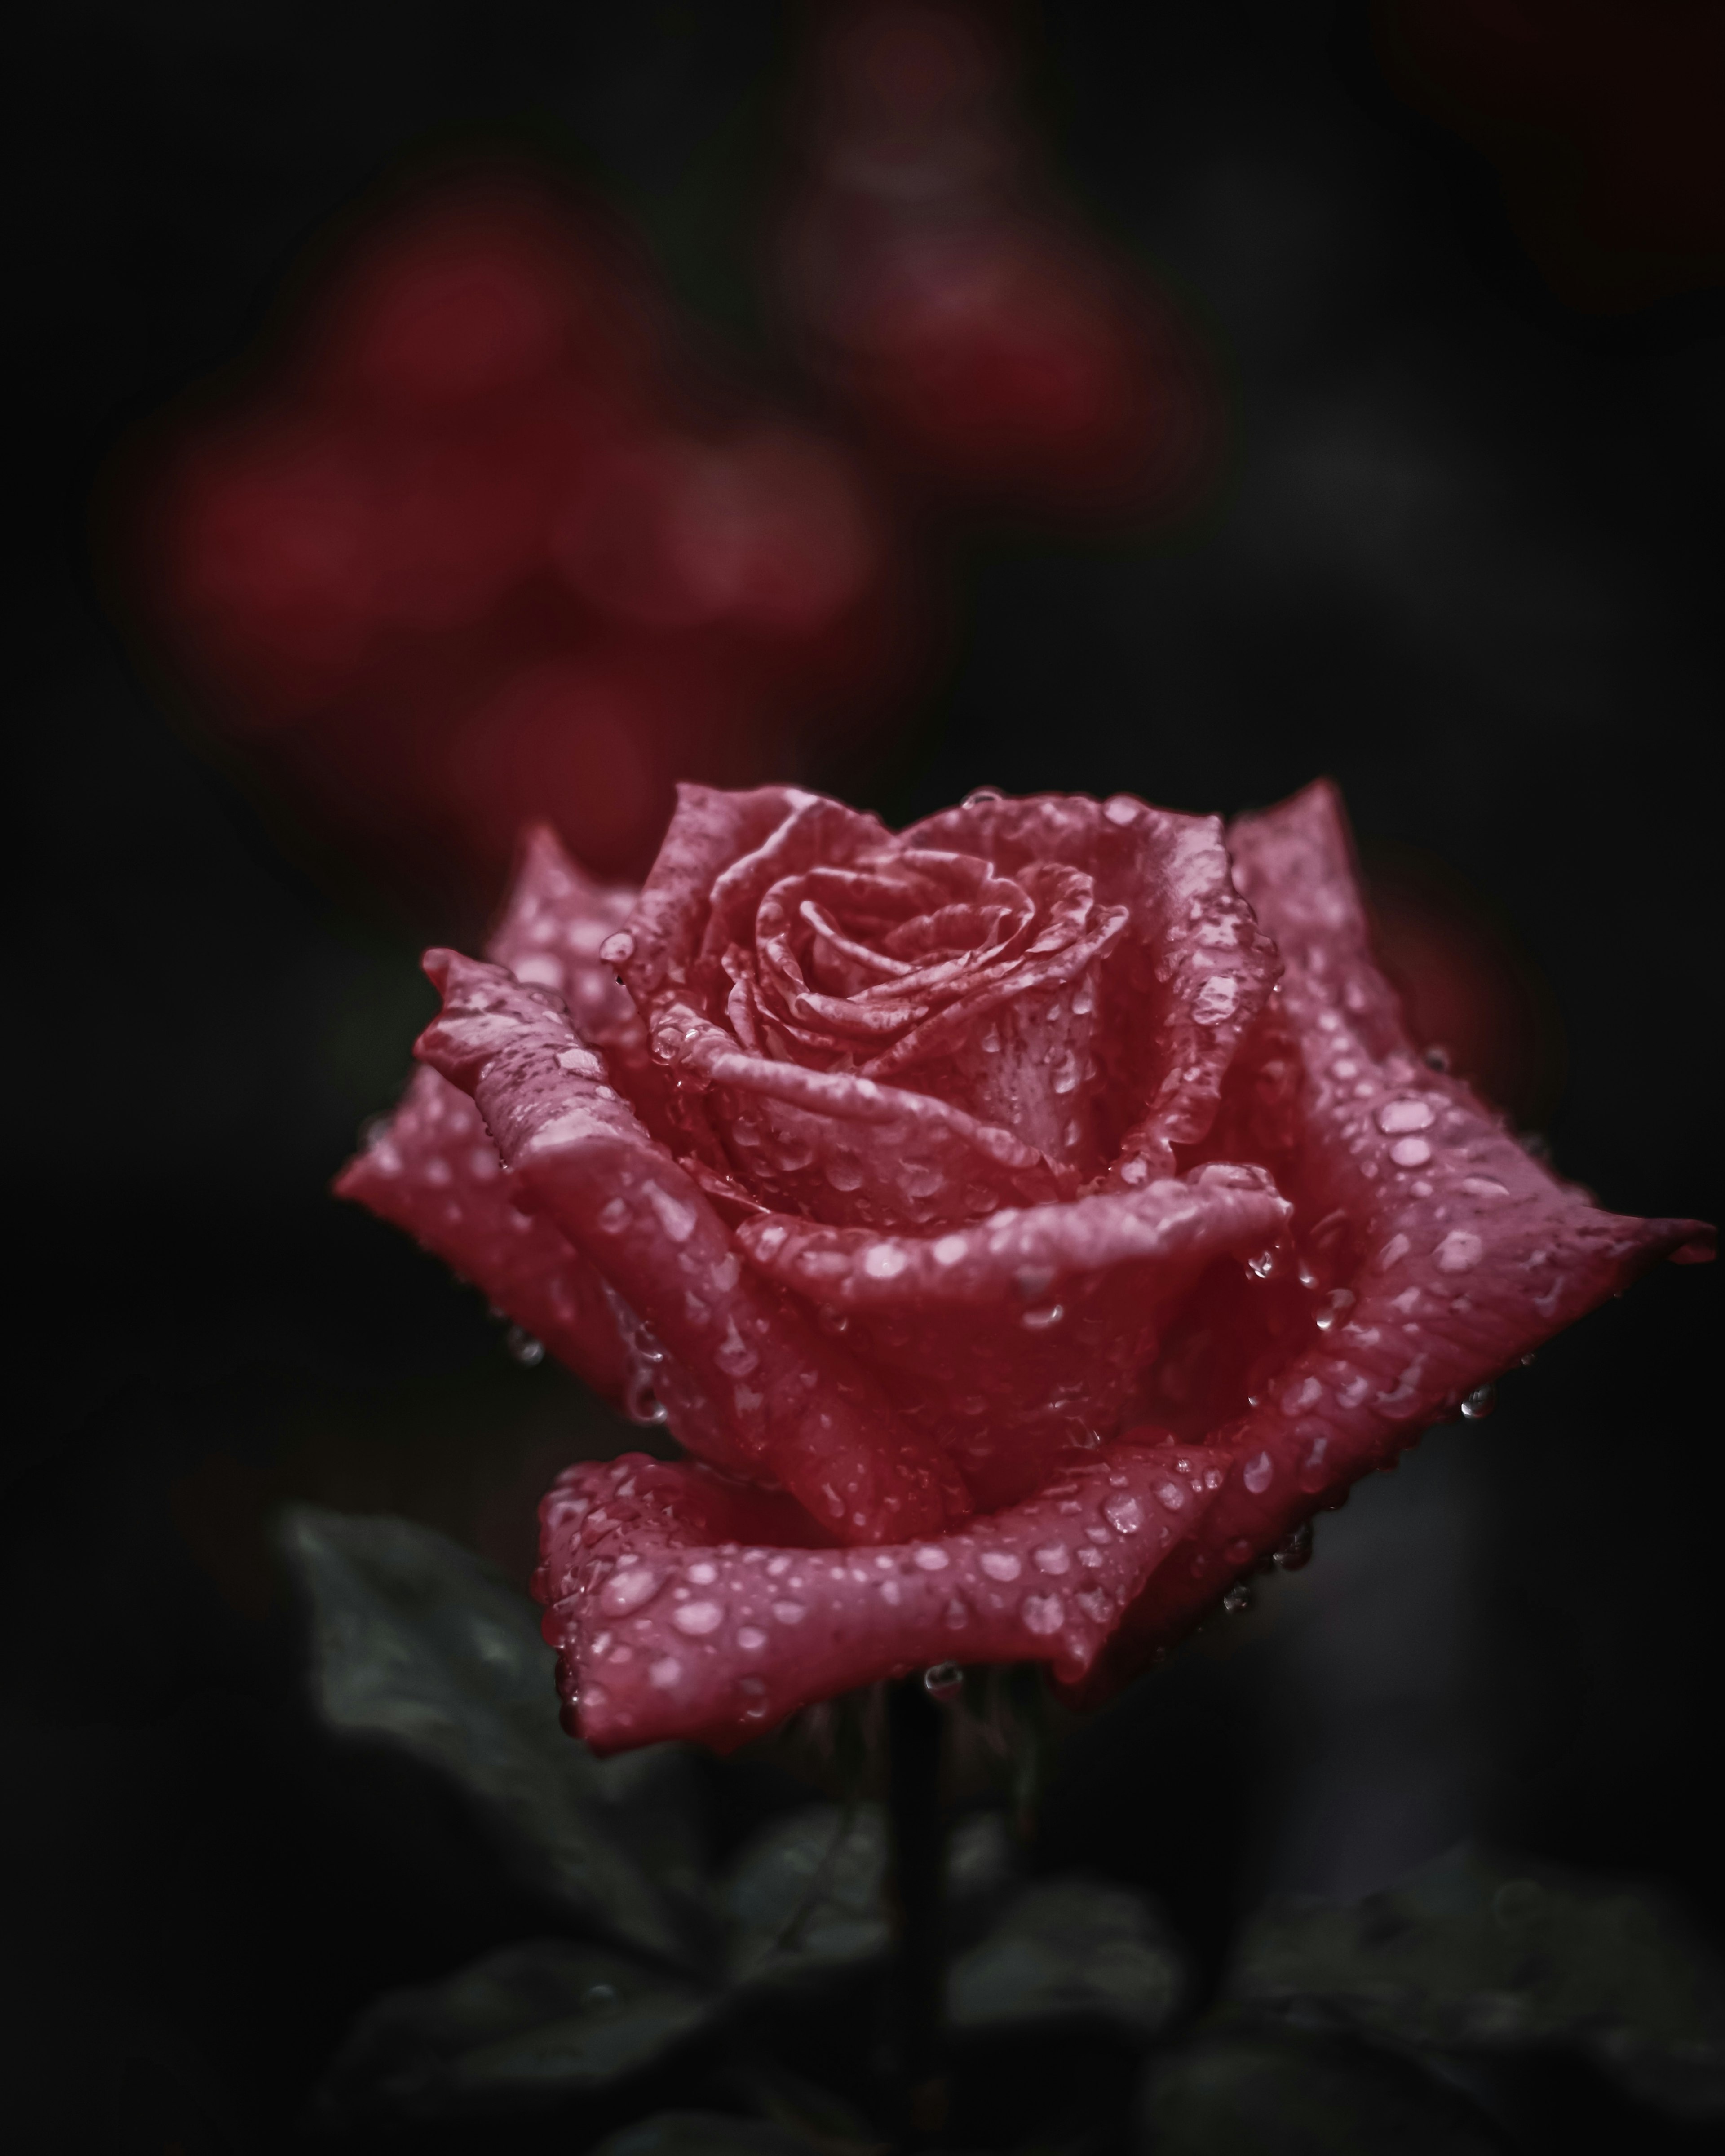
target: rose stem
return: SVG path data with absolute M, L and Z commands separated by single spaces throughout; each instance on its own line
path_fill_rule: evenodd
M 942 1893 L 944 1831 L 939 1788 L 944 1716 L 918 1674 L 894 1683 L 887 1689 L 889 1830 L 897 1936 L 893 2005 L 906 2147 L 926 2146 L 945 2123 L 947 2095 L 940 2071 L 944 1952 Z

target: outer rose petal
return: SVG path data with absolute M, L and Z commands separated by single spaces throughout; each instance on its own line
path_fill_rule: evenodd
M 550 989 L 565 1003 L 578 1032 L 588 1040 L 602 1035 L 633 1016 L 633 1004 L 615 978 L 615 968 L 600 957 L 600 947 L 626 921 L 639 896 L 632 886 L 598 885 L 569 855 L 550 826 L 538 824 L 524 832 L 521 857 L 502 918 L 487 947 L 486 956 L 526 983 Z
M 1213 1500 L 1223 1476 L 1214 1455 L 1190 1447 L 1118 1445 L 1083 1463 L 1025 1503 L 938 1539 L 840 1551 L 781 1543 L 777 1518 L 751 1494 L 726 1489 L 699 1468 L 633 1456 L 568 1469 L 542 1505 L 545 1636 L 561 1651 L 560 1689 L 577 1697 L 579 1733 L 601 1753 L 668 1738 L 692 1738 L 728 1750 L 810 1702 L 951 1657 L 972 1664 L 1042 1659 L 1069 1683 L 1082 1679 L 1124 1609 Z
M 1100 903 L 1127 907 L 1131 923 L 1104 975 L 1102 1014 L 1114 1021 L 1111 1077 L 1117 1094 L 1139 1104 L 1111 1148 L 1119 1156 L 1110 1180 L 1132 1182 L 1147 1162 L 1153 1173 L 1167 1173 L 1174 1146 L 1191 1146 L 1204 1138 L 1215 1116 L 1224 1077 L 1243 1034 L 1267 998 L 1278 971 L 1276 952 L 1234 886 L 1219 819 L 1178 816 L 1120 794 L 1103 804 L 1078 795 L 1005 798 L 983 794 L 904 832 L 902 846 L 947 847 L 981 855 L 1009 874 L 1040 860 L 1066 862 L 1091 874 Z M 1143 1097 L 1145 1074 L 1161 1074 L 1153 1095 Z
M 1230 830 L 1240 885 L 1280 944 L 1288 967 L 1279 998 L 1305 1062 L 1296 1156 L 1284 1181 L 1306 1220 L 1343 1223 L 1361 1256 L 1346 1323 L 1294 1353 L 1260 1406 L 1209 1439 L 1234 1456 L 1229 1484 L 1197 1538 L 1158 1574 L 1112 1645 L 1097 1689 L 1111 1688 L 1154 1645 L 1183 1628 L 1294 1527 L 1457 1408 L 1461 1399 L 1666 1255 L 1708 1255 L 1713 1231 L 1697 1222 L 1627 1219 L 1606 1213 L 1531 1159 L 1461 1081 L 1426 1070 L 1410 1053 L 1394 995 L 1375 968 L 1338 799 L 1322 783 Z
M 423 1034 L 415 1051 L 473 1095 L 523 1204 L 547 1214 L 669 1349 L 734 1438 L 737 1457 L 785 1486 L 839 1540 L 878 1540 L 891 1532 L 929 1532 L 968 1508 L 957 1477 L 930 1445 L 892 1413 L 872 1378 L 744 1270 L 732 1235 L 710 1201 L 608 1083 L 600 1056 L 578 1043 L 566 1014 L 545 990 L 525 987 L 501 968 L 434 951 L 426 968 L 446 991 L 445 1014 Z M 700 1434 L 685 1424 L 679 1434 L 696 1443 Z
M 368 1147 L 349 1162 L 335 1183 L 336 1192 L 409 1233 L 597 1389 L 614 1398 L 622 1395 L 628 1373 L 627 1357 L 598 1276 L 548 1219 L 521 1213 L 511 1203 L 495 1147 L 471 1100 L 428 1067 L 417 1071 L 399 1107 Z
M 547 1219 L 529 1217 L 512 1205 L 495 1150 L 470 1099 L 432 1070 L 421 1068 L 388 1125 L 336 1178 L 336 1191 L 412 1234 L 595 1388 L 614 1398 L 625 1386 L 629 1363 L 598 1276 Z M 565 1000 L 583 1030 L 599 1034 L 634 1022 L 633 1007 L 597 952 L 630 911 L 633 890 L 598 886 L 571 860 L 548 826 L 526 832 L 521 862 L 490 952 L 521 978 L 553 990 Z
M 1131 1417 L 1145 1369 L 1153 1362 L 1163 1328 L 1203 1269 L 1227 1251 L 1244 1255 L 1277 1240 L 1290 1211 L 1263 1169 L 1214 1163 L 1181 1180 L 993 1215 L 984 1223 L 915 1236 L 882 1236 L 771 1216 L 743 1224 L 737 1240 L 757 1267 L 839 1316 L 849 1342 L 880 1371 L 900 1410 L 937 1440 L 959 1467 L 980 1508 L 990 1512 L 1026 1497 L 1080 1449 Z

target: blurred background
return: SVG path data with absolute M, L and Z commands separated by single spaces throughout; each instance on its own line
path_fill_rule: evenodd
M 11 2109 L 41 2118 L 41 2148 L 280 2148 L 358 2007 L 521 1932 L 520 1897 L 476 1840 L 386 1758 L 354 1768 L 306 1705 L 303 1615 L 270 1553 L 270 1522 L 290 1499 L 435 1526 L 526 1582 L 536 1498 L 558 1466 L 630 1435 L 554 1367 L 513 1360 L 480 1302 L 398 1235 L 326 1195 L 362 1121 L 391 1104 L 433 1000 L 415 963 L 425 940 L 480 932 L 523 815 L 546 813 L 600 874 L 639 875 L 680 778 L 805 779 L 904 823 L 987 783 L 1236 813 L 1327 773 L 1340 782 L 1415 1025 L 1615 1209 L 1719 1218 L 1716 797 L 1725 490 L 1725 190 L 1719 11 L 1662 0 L 1098 6 L 942 12 L 724 5 L 92 5 L 32 13 L 13 34 L 8 623 L 17 1029 L 8 1171 L 18 1260 L 0 1596 L 17 2004 Z M 1724 1481 L 1710 1411 L 1717 1289 L 1694 1270 L 1653 1277 L 1517 1373 L 1491 1420 L 1443 1431 L 1318 1531 L 1317 1558 L 1066 1743 L 1031 1861 L 1087 1863 L 1158 1894 L 1211 1981 L 1241 1914 L 1271 1887 L 1365 1892 L 1470 1833 L 1583 1868 L 1657 1876 L 1725 1936 L 1712 1729 Z M 746 1762 L 711 1775 L 717 1838 L 792 1799 L 782 1767 Z M 1570 2146 L 1612 2098 L 1548 2091 L 1526 2146 Z

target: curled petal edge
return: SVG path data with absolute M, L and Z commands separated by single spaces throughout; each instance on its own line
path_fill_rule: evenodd
M 541 1505 L 544 1636 L 560 1653 L 559 1686 L 582 1737 L 601 1753 L 675 1737 L 727 1750 L 770 1728 L 803 1705 L 947 1660 L 973 1665 L 1042 1660 L 1066 1683 L 1080 1682 L 1132 1599 L 1214 1502 L 1224 1466 L 1204 1448 L 1119 1442 L 1062 1476 L 1028 1502 L 940 1537 L 840 1549 L 782 1543 L 772 1500 L 725 1486 L 698 1466 L 632 1456 L 569 1468 Z

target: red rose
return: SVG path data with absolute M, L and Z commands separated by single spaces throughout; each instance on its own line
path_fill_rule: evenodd
M 533 840 L 490 963 L 430 953 L 446 1007 L 418 1047 L 430 1070 L 340 1186 L 436 1249 L 574 1367 L 670 1426 L 693 1458 L 578 1466 L 546 1499 L 541 1586 L 574 1726 L 600 1750 L 680 1734 L 731 1744 L 811 1700 L 925 1663 L 1046 1660 L 1062 1682 L 1094 1692 L 1117 1682 L 1347 1486 L 1660 1255 L 1706 1255 L 1703 1228 L 1609 1216 L 1528 1157 L 1461 1081 L 1422 1065 L 1371 953 L 1337 802 L 1322 784 L 1231 829 L 1133 800 L 979 796 L 900 835 L 835 803 L 782 788 L 729 794 L 690 788 L 639 895 L 596 890 L 542 833 Z

